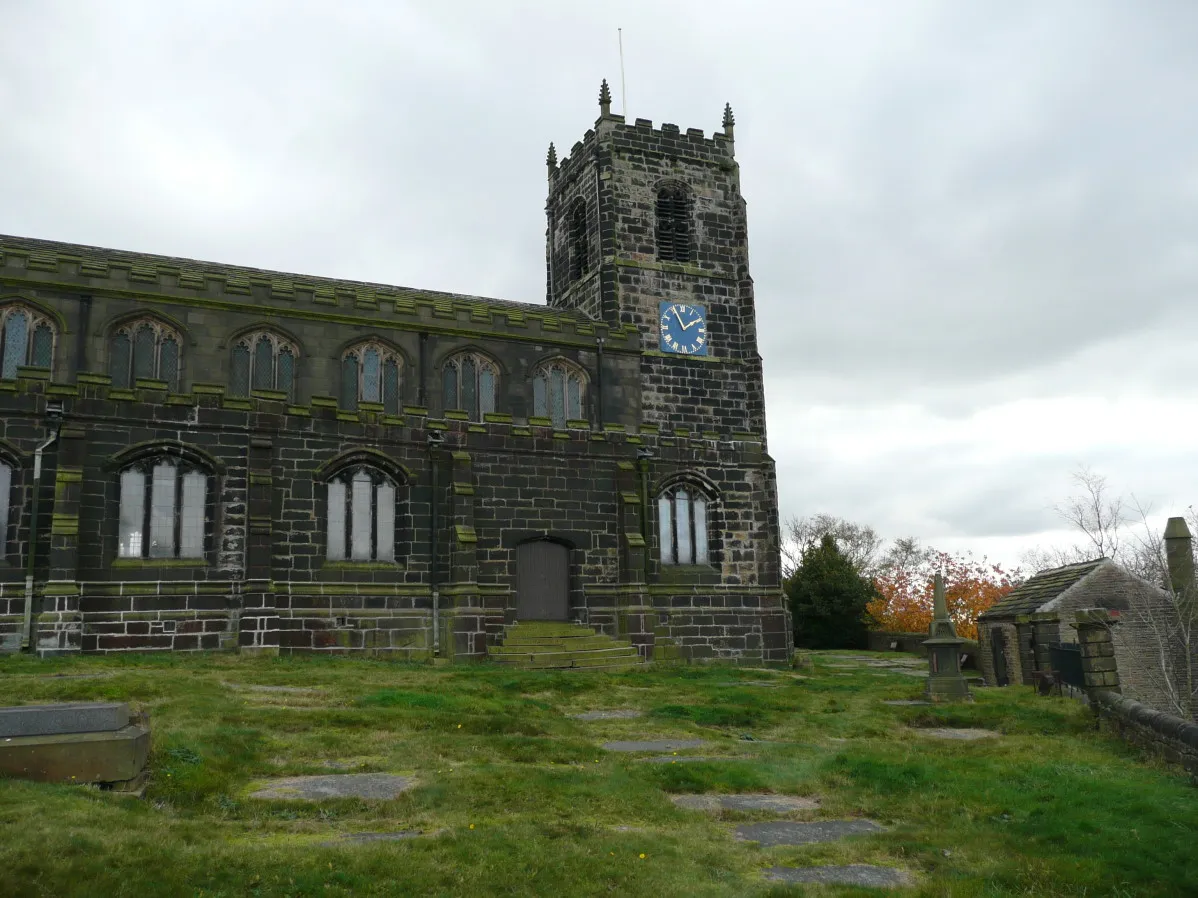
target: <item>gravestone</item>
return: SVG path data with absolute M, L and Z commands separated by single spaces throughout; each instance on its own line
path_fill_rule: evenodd
M 92 783 L 117 791 L 141 794 L 144 790 L 150 743 L 148 721 L 144 715 L 134 715 L 127 704 L 88 702 L 0 708 L 0 775 L 39 781 L 77 784 Z
M 607 751 L 620 752 L 642 752 L 675 751 L 703 747 L 708 743 L 704 740 L 695 739 L 689 740 L 670 740 L 623 741 L 615 741 L 603 743 L 602 748 Z
M 948 740 L 963 741 L 973 741 L 990 738 L 998 738 L 1001 734 L 997 732 L 983 729 L 967 728 L 917 728 L 917 732 L 930 737 Z
M 738 825 L 735 830 L 738 839 L 760 843 L 764 847 L 801 845 L 839 840 L 851 836 L 885 831 L 884 828 L 870 820 L 857 819 L 853 820 L 833 820 L 806 822 L 781 821 Z
M 683 809 L 708 811 L 723 810 L 746 811 L 770 811 L 778 813 L 788 813 L 798 811 L 817 810 L 820 805 L 818 799 L 792 796 L 752 793 L 754 794 L 694 794 L 673 796 L 672 800 L 675 805 Z
M 344 798 L 357 798 L 377 800 L 390 800 L 414 786 L 413 778 L 379 773 L 364 774 L 340 774 L 288 777 L 269 780 L 255 784 L 258 788 L 250 794 L 251 798 L 269 800 L 294 801 L 319 801 Z
M 635 709 L 612 709 L 610 710 L 598 710 L 590 711 L 578 714 L 570 715 L 573 719 L 585 721 L 612 720 L 623 719 L 635 719 L 643 716 L 643 712 Z
M 862 864 L 838 865 L 797 868 L 789 867 L 777 867 L 767 868 L 765 872 L 768 880 L 790 883 L 813 883 L 861 886 L 865 887 L 888 888 L 900 887 L 911 884 L 911 877 L 903 871 L 896 869 Z

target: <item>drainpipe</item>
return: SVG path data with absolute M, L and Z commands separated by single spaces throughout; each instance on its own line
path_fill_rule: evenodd
M 604 357 L 603 353 L 604 339 L 601 335 L 597 340 L 596 398 L 595 399 L 595 405 L 597 412 L 598 429 L 603 431 L 604 425 L 603 400 L 603 373 Z
M 47 408 L 47 416 L 52 418 L 51 430 L 46 440 L 35 449 L 33 470 L 29 544 L 27 552 L 22 639 L 22 649 L 32 650 L 32 616 L 33 592 L 38 534 L 38 526 L 40 490 L 43 452 L 57 441 L 59 432 L 61 409 Z
M 641 485 L 641 501 L 642 505 L 641 526 L 642 536 L 645 541 L 646 549 L 650 544 L 649 521 L 650 516 L 649 495 L 649 461 L 654 457 L 649 449 L 638 449 L 637 454 Z
M 419 335 L 419 374 L 417 380 L 417 405 L 427 408 L 425 380 L 427 368 L 427 352 L 428 332 L 421 332 Z
M 439 620 L 439 578 L 438 555 L 438 471 L 436 453 L 442 442 L 442 435 L 434 431 L 427 434 L 427 442 L 431 472 L 430 525 L 429 551 L 430 555 L 430 580 L 432 603 L 433 657 L 440 657 Z

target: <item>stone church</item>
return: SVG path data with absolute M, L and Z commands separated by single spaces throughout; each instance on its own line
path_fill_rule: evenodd
M 562 160 L 548 151 L 547 306 L 287 273 L 0 235 L 0 649 L 42 653 L 218 649 L 267 652 L 364 652 L 414 660 L 486 658 L 518 620 L 570 621 L 631 642 L 642 656 L 777 663 L 788 659 L 792 636 L 780 584 L 775 466 L 767 453 L 763 380 L 730 107 L 715 134 L 612 114 L 605 81 L 596 123 Z

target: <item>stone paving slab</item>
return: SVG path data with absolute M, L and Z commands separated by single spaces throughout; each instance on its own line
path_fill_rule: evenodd
M 799 868 L 785 867 L 772 867 L 765 870 L 766 878 L 773 881 L 792 883 L 812 883 L 854 885 L 868 887 L 886 888 L 899 887 L 911 884 L 911 877 L 906 872 L 892 868 L 861 864 L 839 866 L 823 866 Z
M 412 778 L 387 774 L 372 773 L 368 774 L 341 774 L 289 777 L 263 781 L 256 784 L 259 788 L 250 794 L 251 798 L 271 800 L 318 801 L 342 798 L 357 798 L 381 800 L 390 800 L 414 786 L 415 782 Z
M 754 756 L 688 756 L 660 755 L 652 757 L 635 759 L 639 762 L 650 763 L 677 763 L 704 762 L 708 763 L 748 761 L 755 760 Z
M 781 795 L 752 793 L 750 794 L 691 794 L 674 796 L 672 800 L 675 805 L 683 809 L 708 811 L 723 810 L 748 811 L 769 811 L 784 813 L 819 809 L 820 804 L 818 799 Z
M 644 716 L 644 712 L 633 709 L 613 709 L 609 710 L 595 710 L 577 714 L 569 715 L 574 719 L 586 721 L 629 719 L 639 718 Z
M 326 691 L 317 687 L 301 687 L 274 685 L 242 684 L 225 682 L 221 684 L 231 689 L 263 693 L 270 693 L 304 695 L 316 695 Z
M 621 740 L 608 742 L 601 744 L 604 750 L 616 752 L 643 752 L 676 751 L 703 747 L 708 744 L 705 740 L 693 739 L 691 740 L 649 740 L 641 741 Z
M 882 703 L 886 705 L 895 706 L 921 706 L 930 705 L 931 702 L 924 700 L 884 700 Z
M 735 830 L 738 839 L 760 843 L 763 847 L 790 846 L 835 841 L 851 836 L 884 831 L 883 827 L 869 820 L 858 819 L 854 820 L 833 820 L 806 822 L 781 821 L 738 825 Z
M 916 728 L 916 732 L 935 738 L 960 741 L 973 741 L 990 738 L 998 738 L 1001 734 L 995 731 L 971 728 Z
M 86 733 L 93 732 L 113 732 L 130 725 L 130 709 L 126 703 L 86 702 L 64 703 L 0 707 L 0 738 Z

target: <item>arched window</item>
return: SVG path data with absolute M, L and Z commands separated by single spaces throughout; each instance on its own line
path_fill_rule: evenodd
M 27 365 L 46 368 L 51 368 L 56 334 L 54 326 L 47 317 L 22 304 L 11 304 L 0 308 L 0 378 L 11 379 L 16 377 L 18 367 Z
M 120 326 L 113 334 L 110 340 L 109 367 L 113 388 L 130 388 L 138 378 L 163 380 L 168 384 L 168 390 L 178 390 L 178 377 L 182 340 L 177 332 L 153 319 L 140 319 Z
M 477 353 L 463 353 L 448 359 L 442 369 L 443 402 L 445 410 L 456 409 L 466 411 L 472 420 L 479 421 L 484 413 L 495 412 L 495 396 L 498 370 L 493 362 Z
M 568 222 L 569 236 L 570 270 L 570 281 L 577 280 L 587 273 L 589 266 L 589 248 L 587 236 L 587 211 L 585 199 L 577 198 L 570 207 Z
M 659 541 L 661 564 L 668 565 L 710 564 L 708 533 L 708 512 L 710 500 L 704 492 L 688 484 L 683 483 L 667 488 L 658 497 Z
M 286 393 L 289 399 L 293 399 L 297 349 L 292 343 L 271 332 L 258 332 L 240 336 L 233 345 L 232 352 L 229 394 L 233 396 L 247 396 L 251 390 L 276 390 Z
M 680 185 L 671 185 L 662 186 L 657 193 L 656 206 L 656 229 L 657 255 L 660 260 L 685 262 L 690 260 L 691 235 L 690 206 L 690 198 L 685 188 Z
M 118 556 L 122 558 L 203 558 L 205 553 L 207 509 L 210 473 L 193 464 L 175 457 L 159 456 L 139 460 L 120 471 L 120 495 Z
M 396 483 L 384 473 L 369 465 L 359 465 L 342 469 L 327 482 L 327 558 L 336 561 L 395 562 L 397 494 Z
M 400 409 L 400 391 L 402 360 L 394 351 L 376 342 L 369 342 L 353 348 L 344 354 L 342 363 L 341 406 L 348 410 L 357 409 L 359 401 L 383 403 L 384 411 L 390 414 L 398 414 Z
M 551 418 L 554 427 L 565 428 L 567 420 L 583 419 L 583 407 L 585 379 L 581 371 L 560 359 L 541 364 L 533 374 L 533 398 L 534 416 Z

